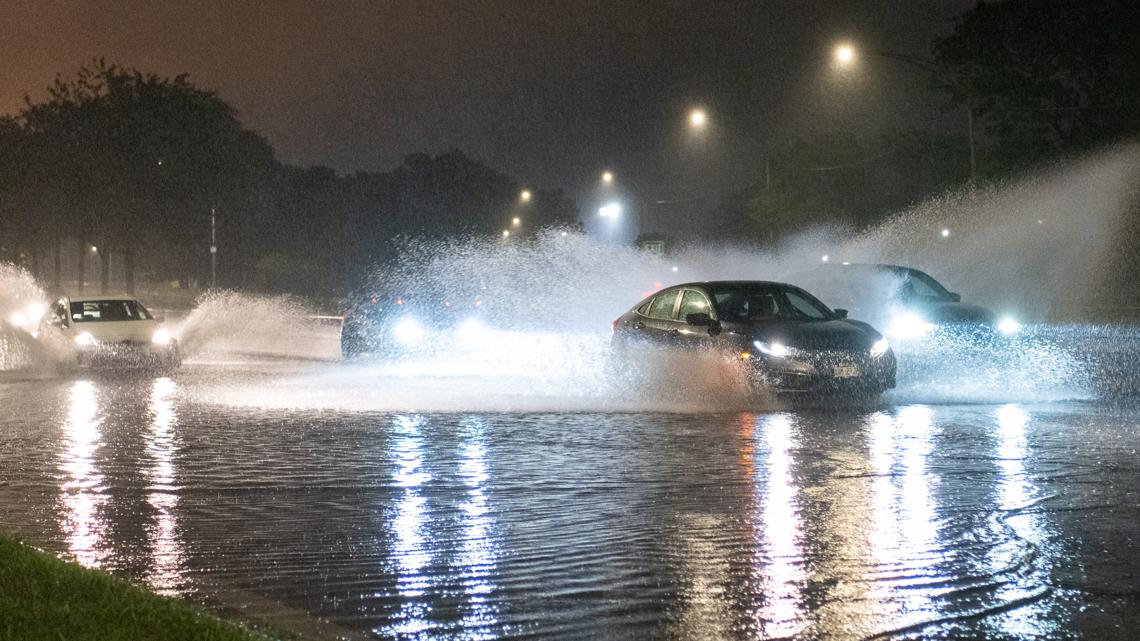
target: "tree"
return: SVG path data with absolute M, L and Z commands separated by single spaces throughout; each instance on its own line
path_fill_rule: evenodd
M 104 286 L 108 253 L 120 251 L 126 260 L 128 289 L 133 287 L 136 247 L 156 247 L 169 258 L 170 270 L 185 282 L 203 265 L 211 207 L 239 216 L 256 203 L 255 185 L 276 167 L 272 150 L 263 138 L 242 128 L 233 108 L 213 93 L 196 88 L 185 75 L 164 78 L 96 60 L 71 79 L 56 78 L 44 103 L 28 103 L 16 118 L 30 140 L 38 190 L 50 208 L 57 236 L 66 232 L 80 239 L 80 266 L 87 242 L 98 242 L 104 255 Z
M 1064 154 L 1076 152 L 1140 134 L 1140 38 L 1140 5 L 1126 0 L 1010 0 L 1006 2 L 982 2 L 959 18 L 953 34 L 935 42 L 936 61 L 945 67 L 937 73 L 935 87 L 945 93 L 950 105 L 961 107 L 967 104 L 984 124 L 988 144 L 981 160 L 989 161 L 989 174 L 1004 172 Z

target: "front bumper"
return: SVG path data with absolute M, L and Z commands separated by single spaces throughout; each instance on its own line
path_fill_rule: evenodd
M 157 345 L 151 342 L 133 341 L 123 341 L 112 343 L 100 343 L 96 345 L 78 348 L 76 362 L 79 367 L 93 369 L 144 368 L 177 367 L 181 361 L 177 344 Z
M 889 350 L 884 354 L 875 358 L 869 354 L 837 351 L 800 351 L 788 357 L 761 356 L 752 359 L 752 375 L 761 385 L 779 392 L 878 393 L 895 387 L 897 365 L 893 352 Z

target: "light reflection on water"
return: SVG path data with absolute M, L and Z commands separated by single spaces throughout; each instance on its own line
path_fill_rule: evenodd
M 430 585 L 431 577 L 424 571 L 432 556 L 427 534 L 428 525 L 427 500 L 422 493 L 423 486 L 432 479 L 424 464 L 424 445 L 421 430 L 424 421 L 421 417 L 402 416 L 395 417 L 393 424 L 392 454 L 397 465 L 393 480 L 402 490 L 388 525 L 394 539 L 391 564 L 396 580 L 400 605 L 391 625 L 376 629 L 377 634 L 407 636 L 420 634 L 432 628 L 431 616 L 432 608 L 430 601 L 422 598 Z
M 459 474 L 467 490 L 466 500 L 460 507 L 462 522 L 462 539 L 457 568 L 462 577 L 468 602 L 459 625 L 463 638 L 472 640 L 497 638 L 498 608 L 492 600 L 495 587 L 493 580 L 498 552 L 494 521 L 486 491 L 486 485 L 489 478 L 487 467 L 486 423 L 482 418 L 472 417 L 464 420 L 462 427 Z
M 89 381 L 76 381 L 71 387 L 59 466 L 63 479 L 60 489 L 61 525 L 68 550 L 80 564 L 91 567 L 99 567 L 110 553 L 105 544 L 108 524 L 104 513 L 108 499 L 103 474 L 98 465 L 96 457 L 101 444 L 103 418 L 95 385 Z
M 796 430 L 792 417 L 784 412 L 761 418 L 759 422 L 763 439 L 766 473 L 758 485 L 758 492 L 762 498 L 760 540 L 764 557 L 756 571 L 762 577 L 761 584 L 763 603 L 759 610 L 763 631 L 767 636 L 784 637 L 796 634 L 804 627 L 804 607 L 802 594 L 806 577 L 801 537 L 803 528 L 797 503 L 799 488 L 792 474 L 792 451 L 798 446 Z
M 147 576 L 147 583 L 154 592 L 175 597 L 183 592 L 185 553 L 178 521 L 178 488 L 176 479 L 175 456 L 178 445 L 176 432 L 177 418 L 174 401 L 178 386 L 170 378 L 162 377 L 154 380 L 149 400 L 151 422 L 146 435 L 146 450 L 151 462 L 145 473 L 148 482 L 147 501 L 154 511 L 155 519 L 148 532 L 152 555 L 152 563 Z
M 222 581 L 379 637 L 481 639 L 517 636 L 621 636 L 641 626 L 682 637 L 769 638 L 859 638 L 984 614 L 959 628 L 1009 638 L 1058 634 L 1056 599 L 1038 598 L 1058 555 L 1050 543 L 1063 535 L 1041 489 L 1039 414 L 1015 405 L 988 407 L 913 406 L 855 411 L 709 415 L 275 415 L 219 414 L 186 402 L 185 380 L 162 378 L 136 382 L 71 381 L 62 388 L 58 433 L 0 437 L 1 496 L 12 497 L 47 476 L 59 518 L 56 544 L 84 564 L 128 572 L 158 592 L 186 595 L 191 575 L 204 593 Z M 23 464 L 12 444 L 38 442 L 48 465 Z M 201 551 L 240 550 L 220 558 Z
M 996 412 L 997 423 L 995 450 L 998 473 L 999 508 L 1007 514 L 997 517 L 1017 534 L 1007 544 L 996 548 L 990 558 L 992 572 L 996 574 L 1013 571 L 1015 578 L 1024 575 L 1037 580 L 1032 565 L 1039 554 L 1047 561 L 1048 527 L 1041 515 L 1028 509 L 1042 498 L 1041 492 L 1025 467 L 1028 446 L 1026 433 L 1032 417 L 1015 403 L 1001 406 Z M 1025 601 L 1024 605 L 1015 611 L 996 618 L 996 627 L 1003 632 L 1019 637 L 1056 635 L 1060 629 L 1056 621 L 1048 621 L 1037 599 L 1048 590 L 1042 586 L 1043 581 L 1012 581 L 997 591 L 997 596 L 1004 601 Z

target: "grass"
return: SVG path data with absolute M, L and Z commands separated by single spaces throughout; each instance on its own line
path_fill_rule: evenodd
M 254 641 L 268 641 L 269 637 L 205 613 L 183 602 L 150 593 L 128 582 L 97 570 L 88 569 L 25 546 L 10 537 L 0 534 L 0 640 L 39 641 L 145 641 L 149 640 Z

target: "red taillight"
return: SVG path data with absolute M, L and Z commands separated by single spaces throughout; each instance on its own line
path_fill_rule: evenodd
M 611 327 L 611 331 L 616 334 L 616 329 L 619 323 L 620 319 L 616 319 L 612 321 Z

